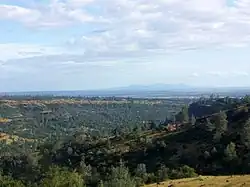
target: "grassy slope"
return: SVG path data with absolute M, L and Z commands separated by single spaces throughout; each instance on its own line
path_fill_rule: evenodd
M 244 187 L 250 186 L 250 176 L 248 175 L 242 175 L 240 176 L 217 176 L 219 177 L 211 176 L 205 176 L 194 178 L 187 179 L 171 180 L 164 182 L 163 182 L 159 185 L 158 186 L 161 187 L 169 187 L 167 186 L 176 187 L 209 187 L 235 187 L 246 186 Z M 157 187 L 157 186 L 157 184 L 153 184 L 149 185 L 144 186 L 146 187 Z

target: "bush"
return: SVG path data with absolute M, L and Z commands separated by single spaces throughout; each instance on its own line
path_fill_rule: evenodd
M 157 177 L 156 177 L 154 173 L 148 173 L 147 178 L 147 179 L 146 183 L 152 183 L 156 182 Z
M 49 172 L 46 173 L 46 178 L 43 179 L 41 184 L 40 187 L 85 187 L 83 177 L 79 174 L 75 172 L 71 172 L 66 169 L 57 167 L 51 167 L 49 171 Z
M 169 176 L 169 169 L 164 166 L 161 166 L 158 171 L 157 174 L 157 180 L 159 181 L 163 181 L 169 178 L 168 174 Z
M 116 186 L 123 187 L 135 187 L 137 186 L 136 181 L 130 174 L 128 168 L 126 168 L 122 163 L 119 167 L 113 168 L 112 169 L 111 173 L 110 180 L 109 180 L 104 183 L 104 187 L 118 187 Z
M 198 175 L 195 171 L 195 169 L 190 167 L 186 165 L 182 167 L 181 166 L 180 170 L 184 177 L 184 178 L 188 178 L 197 177 Z
M 177 169 L 172 170 L 170 173 L 170 178 L 173 179 L 188 178 L 197 177 L 198 175 L 193 168 L 190 167 L 185 165 L 186 166 L 183 166 L 176 170 Z
M 25 187 L 25 185 L 20 181 L 15 180 L 10 177 L 6 176 L 2 176 L 1 174 L 0 179 L 0 186 L 3 187 Z

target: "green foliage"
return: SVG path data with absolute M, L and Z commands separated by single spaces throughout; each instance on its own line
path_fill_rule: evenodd
M 91 165 L 87 165 L 85 164 L 85 160 L 83 156 L 80 163 L 79 172 L 80 173 L 84 176 L 85 179 L 87 179 L 91 177 L 92 168 Z
M 4 176 L 0 175 L 0 186 L 3 187 L 25 187 L 25 186 L 21 181 L 15 180 L 13 178 L 6 176 Z
M 136 183 L 139 184 L 145 184 L 145 183 L 148 179 L 147 171 L 146 166 L 145 164 L 138 164 L 136 169 L 135 174 L 136 178 L 134 179 L 136 179 Z
M 209 152 L 207 151 L 204 152 L 204 157 L 205 159 L 209 159 L 211 156 Z
M 98 187 L 104 187 L 104 184 L 102 180 L 101 180 L 98 185 Z
M 195 173 L 195 169 L 190 167 L 186 165 L 180 168 L 180 172 L 183 174 L 184 178 L 187 178 L 194 177 L 198 176 L 196 172 Z
M 169 178 L 169 174 L 170 172 L 168 168 L 167 168 L 163 165 L 158 169 L 157 174 L 157 180 L 159 181 L 163 181 Z
M 228 128 L 227 114 L 225 112 L 221 112 L 215 116 L 215 126 L 216 130 L 215 139 L 216 141 L 220 140 L 222 134 L 226 132 Z
M 188 122 L 189 120 L 188 106 L 186 105 L 185 105 L 182 110 L 183 120 L 184 122 Z
M 146 165 L 144 164 L 138 164 L 136 170 L 136 176 L 142 177 L 142 178 L 147 174 Z
M 134 178 L 130 175 L 128 168 L 126 168 L 122 163 L 119 167 L 113 168 L 112 169 L 110 179 L 104 183 L 104 187 L 136 187 L 136 182 Z
M 174 179 L 187 178 L 197 177 L 198 175 L 193 168 L 190 167 L 186 165 L 183 166 L 176 170 L 177 169 L 172 170 L 169 175 L 170 177 L 170 178 Z
M 0 100 L 0 116 L 13 119 L 9 126 L 1 126 L 1 129 L 8 134 L 14 134 L 22 137 L 35 139 L 44 143 L 46 141 L 54 142 L 56 140 L 65 138 L 65 136 L 71 136 L 80 131 L 89 136 L 98 136 L 96 137 L 110 136 L 115 132 L 115 135 L 120 135 L 131 132 L 134 127 L 138 126 L 137 130 L 140 131 L 142 126 L 142 122 L 161 120 L 165 119 L 166 115 L 169 116 L 173 115 L 180 111 L 183 105 L 187 104 L 191 99 L 142 99 L 118 98 L 97 98 L 55 97 L 40 96 L 38 97 L 25 96 L 19 97 L 12 96 L 14 97 L 6 97 L 11 101 Z M 78 136 L 78 140 L 84 141 L 84 138 Z M 33 142 L 29 142 L 28 149 Z M 158 126 L 158 121 L 154 123 Z M 60 144 L 54 146 L 56 147 L 60 146 Z M 118 129 L 113 131 L 116 127 Z
M 179 112 L 176 116 L 176 120 L 179 122 L 188 122 L 189 121 L 188 106 L 185 105 L 182 109 L 181 112 Z
M 237 159 L 236 146 L 233 142 L 230 142 L 229 146 L 228 144 L 224 152 L 226 161 L 231 161 Z
M 192 115 L 191 118 L 191 126 L 195 126 L 196 122 L 196 119 L 194 115 Z
M 209 120 L 211 119 L 206 119 L 205 126 L 205 130 L 209 132 L 213 132 L 216 128 L 214 124 Z
M 242 98 L 242 101 L 245 103 L 250 103 L 250 96 L 248 95 L 246 95 L 246 96 Z
M 225 112 L 221 112 L 215 117 L 215 121 L 216 131 L 223 133 L 223 132 L 227 131 L 227 127 L 228 123 L 227 118 L 227 114 Z
M 60 168 L 56 166 L 54 166 L 50 168 L 50 170 L 46 173 L 46 177 L 43 179 L 41 184 L 40 187 L 85 187 L 83 177 L 79 174 L 75 172 L 71 172 L 64 168 Z
M 242 141 L 249 149 L 250 147 L 250 117 L 245 123 L 243 126 L 242 133 L 241 132 Z
M 228 109 L 236 103 L 240 106 L 242 102 L 237 99 L 228 98 L 222 99 L 213 97 L 209 99 L 203 99 L 192 104 L 192 110 L 186 106 L 182 109 L 183 103 L 187 104 L 190 100 L 185 100 L 160 101 L 161 104 L 148 105 L 142 104 L 145 100 L 135 101 L 122 104 L 106 104 L 102 107 L 98 104 L 74 105 L 53 105 L 53 122 L 49 120 L 47 125 L 40 126 L 39 123 L 24 121 L 22 125 L 18 123 L 11 125 L 7 129 L 21 135 L 24 128 L 28 138 L 31 133 L 33 138 L 37 140 L 35 144 L 29 144 L 28 140 L 23 143 L 16 143 L 12 145 L 0 144 L 1 152 L 0 166 L 4 170 L 4 175 L 13 177 L 2 177 L 1 180 L 7 184 L 25 184 L 29 186 L 50 187 L 84 186 L 93 187 L 133 187 L 147 183 L 160 182 L 167 179 L 185 178 L 197 176 L 196 171 L 203 175 L 213 175 L 237 173 L 249 171 L 247 155 L 248 149 L 245 145 L 250 145 L 250 120 L 240 126 L 249 115 L 249 111 L 234 111 L 221 112 L 217 116 L 203 117 L 224 109 Z M 181 131 L 175 132 L 166 132 L 166 123 L 172 123 L 171 119 L 162 123 L 159 119 L 165 119 L 167 113 L 168 119 L 181 110 L 176 116 L 178 122 L 189 122 L 192 128 L 179 127 Z M 34 106 L 35 110 L 30 106 L 22 111 L 29 111 L 23 115 L 38 117 L 36 112 L 40 106 Z M 119 160 L 125 160 L 126 166 L 122 164 L 117 168 Z M 65 123 L 59 120 L 65 115 L 67 119 Z M 197 115 L 188 119 L 188 113 Z M 45 105 L 46 109 L 52 106 Z M 242 132 L 239 137 L 239 128 Z M 212 141 L 214 136 L 217 141 Z M 236 131 L 235 126 L 239 126 Z

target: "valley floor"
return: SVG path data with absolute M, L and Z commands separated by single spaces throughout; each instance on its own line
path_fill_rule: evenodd
M 242 175 L 238 176 L 217 176 L 219 177 L 211 176 L 202 176 L 195 178 L 186 179 L 174 180 L 170 180 L 159 184 L 158 187 L 204 187 L 250 187 L 250 175 Z M 151 185 L 147 185 L 144 187 L 157 187 L 157 184 L 152 184 Z

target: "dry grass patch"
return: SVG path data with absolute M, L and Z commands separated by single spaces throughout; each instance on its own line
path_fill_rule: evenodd
M 242 175 L 238 176 L 217 176 L 219 177 L 211 176 L 205 176 L 194 178 L 187 179 L 171 180 L 164 182 L 160 183 L 159 185 L 155 184 L 147 185 L 145 187 L 191 187 L 244 187 L 250 187 L 250 175 Z
M 21 141 L 24 142 L 24 141 L 28 142 L 32 142 L 35 140 L 31 139 L 23 138 L 15 135 L 11 135 L 4 133 L 0 133 L 0 142 L 3 141 L 5 141 L 7 145 L 8 144 L 12 144 L 13 142 L 17 142 Z

